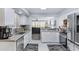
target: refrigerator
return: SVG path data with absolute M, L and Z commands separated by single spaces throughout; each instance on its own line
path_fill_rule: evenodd
M 70 41 L 78 45 L 79 45 L 79 13 L 75 13 L 68 15 L 67 19 L 68 17 L 68 24 L 69 22 L 67 29 L 68 27 L 67 32 L 70 32 L 71 39 L 69 39 Z

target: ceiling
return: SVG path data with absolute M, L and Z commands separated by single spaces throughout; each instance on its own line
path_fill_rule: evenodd
M 30 14 L 35 15 L 56 15 L 67 9 L 68 8 L 48 8 L 44 9 L 38 8 L 26 8 L 26 9 Z

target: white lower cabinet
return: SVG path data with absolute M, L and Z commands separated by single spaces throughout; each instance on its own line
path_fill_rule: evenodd
M 30 42 L 31 38 L 31 32 L 30 32 L 26 34 L 25 33 L 24 40 L 24 49 L 29 42 Z
M 41 38 L 42 42 L 49 42 L 58 43 L 59 41 L 59 32 L 52 32 L 48 31 L 46 32 L 41 32 Z
M 0 42 L 0 51 L 16 51 L 16 42 Z

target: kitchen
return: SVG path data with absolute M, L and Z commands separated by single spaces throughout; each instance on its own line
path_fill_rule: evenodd
M 79 38 L 78 40 L 79 34 L 78 36 L 79 28 L 78 24 L 79 22 L 78 18 L 79 16 L 79 9 L 77 8 L 48 8 L 44 9 L 40 8 L 0 8 L 0 51 L 79 51 Z

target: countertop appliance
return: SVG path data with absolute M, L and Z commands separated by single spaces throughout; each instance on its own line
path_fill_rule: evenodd
M 9 36 L 10 38 L 11 29 L 6 26 L 0 26 L 0 39 L 8 39 Z

